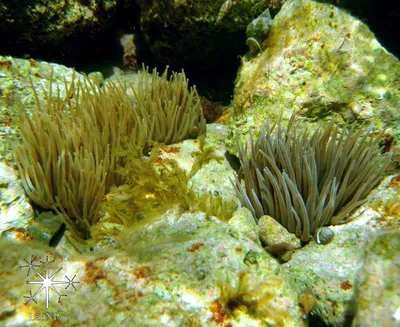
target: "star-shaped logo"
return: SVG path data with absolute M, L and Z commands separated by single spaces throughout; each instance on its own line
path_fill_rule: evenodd
M 27 281 L 26 284 L 41 284 L 40 288 L 36 290 L 36 291 L 33 295 L 31 290 L 29 296 L 23 296 L 29 300 L 24 304 L 28 304 L 31 301 L 37 302 L 34 297 L 39 294 L 43 290 L 45 290 L 46 298 L 46 308 L 48 309 L 49 306 L 50 290 L 53 290 L 59 297 L 58 301 L 60 301 L 61 297 L 66 296 L 58 291 L 54 285 L 66 284 L 65 290 L 66 289 L 71 285 L 76 291 L 75 284 L 81 283 L 74 280 L 76 275 L 71 279 L 66 276 L 67 281 L 58 281 L 54 280 L 56 276 L 62 269 L 62 266 L 55 272 L 51 276 L 50 273 L 49 265 L 56 260 L 49 261 L 46 255 L 46 262 L 40 261 L 45 267 L 45 277 L 36 269 L 42 265 L 34 264 L 34 263 L 37 258 L 32 256 L 29 262 L 24 259 L 24 261 L 28 264 L 20 266 L 20 268 L 28 268 L 27 278 L 28 277 L 32 269 L 41 280 L 39 281 Z

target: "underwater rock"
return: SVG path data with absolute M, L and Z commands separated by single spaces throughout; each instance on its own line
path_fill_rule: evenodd
M 373 196 L 370 204 L 370 208 L 379 216 L 368 224 L 375 228 L 383 230 L 395 230 L 400 231 L 400 175 L 396 174 L 397 175 L 392 175 L 386 178 Z
M 19 234 L 25 233 L 25 229 L 33 222 L 33 210 L 24 192 L 22 185 L 19 180 L 16 171 L 12 168 L 8 166 L 3 162 L 0 162 L 0 235 L 5 231 L 9 231 L 9 233 L 15 232 L 15 238 Z
M 56 58 L 64 60 L 78 57 L 82 61 L 82 57 L 94 57 L 106 49 L 113 40 L 114 36 L 109 33 L 116 14 L 116 0 L 90 0 L 72 1 L 34 0 L 32 1 L 3 1 L 0 10 L 0 35 L 2 42 L 3 53 L 10 53 L 21 56 L 29 54 L 39 57 Z
M 57 322 L 72 325 L 106 325 L 181 326 L 189 321 L 191 326 L 218 326 L 222 323 L 234 326 L 251 326 L 263 324 L 291 326 L 304 326 L 294 286 L 277 261 L 263 250 L 255 233 L 256 225 L 247 214 L 248 226 L 237 226 L 240 219 L 227 222 L 235 214 L 238 204 L 229 179 L 234 173 L 224 155 L 225 128 L 214 124 L 208 136 L 171 145 L 155 147 L 153 161 L 145 154 L 140 166 L 152 164 L 163 173 L 159 178 L 139 179 L 138 183 L 144 183 L 143 194 L 134 194 L 159 205 L 155 190 L 163 189 L 168 200 L 174 197 L 188 202 L 174 204 L 166 200 L 162 204 L 164 210 L 152 221 L 147 221 L 148 213 L 140 207 L 134 216 L 140 223 L 140 227 L 120 225 L 119 230 L 110 224 L 104 224 L 100 234 L 92 233 L 98 238 L 89 240 L 84 244 L 72 237 L 71 231 L 63 229 L 50 212 L 39 214 L 34 223 L 28 222 L 34 237 L 19 242 L 14 236 L 21 236 L 25 230 L 13 230 L 1 235 L 0 248 L 8 251 L 0 251 L 1 299 L 5 305 L 1 312 L 0 324 L 10 326 L 30 325 L 31 320 L 40 320 L 45 311 L 57 312 Z M 59 288 L 61 299 L 51 291 L 47 309 L 44 291 L 39 293 L 27 281 L 40 282 L 39 272 L 44 275 L 48 267 L 56 281 L 66 284 Z M 12 93 L 18 99 L 24 98 L 28 113 L 34 101 L 28 93 L 27 79 L 32 61 L 11 61 L 13 66 L 21 65 L 24 69 L 7 70 L 11 75 L 25 74 L 20 88 Z M 33 78 L 34 87 L 41 93 L 41 82 L 46 87 L 51 65 L 33 62 L 40 77 L 45 72 L 47 78 Z M 106 210 L 113 195 L 122 203 L 130 198 L 116 188 L 102 200 L 102 210 Z M 175 174 L 187 183 L 180 189 L 186 192 L 176 194 L 175 185 L 165 185 L 172 180 L 168 174 Z M 11 227 L 20 225 L 25 217 L 17 217 L 10 222 Z M 61 229 L 62 235 L 55 246 L 48 246 L 54 234 L 58 238 Z M 62 81 L 56 66 L 53 81 Z M 15 87 L 10 76 L 3 80 Z M 67 68 L 64 77 L 69 78 L 70 72 Z
M 138 5 L 141 11 L 140 28 L 151 51 L 158 61 L 164 64 L 181 67 L 190 64 L 201 66 L 203 70 L 211 69 L 215 70 L 216 66 L 225 65 L 232 57 L 232 53 L 238 53 L 238 38 L 243 38 L 242 34 L 251 21 L 265 10 L 267 2 L 259 0 L 245 0 L 241 1 L 225 0 L 218 1 L 212 0 L 187 2 L 178 0 L 165 0 L 163 1 L 139 1 Z M 245 46 L 245 38 L 242 45 Z M 208 58 L 214 58 L 211 62 Z
M 287 272 L 297 283 L 298 294 L 302 294 L 305 292 L 310 292 L 316 296 L 317 301 L 309 319 L 320 321 L 326 325 L 337 327 L 344 326 L 346 322 L 350 321 L 354 313 L 352 302 L 354 293 L 354 286 L 356 283 L 358 270 L 362 267 L 366 247 L 371 238 L 378 232 L 370 227 L 362 224 L 358 221 L 354 221 L 348 224 L 329 227 L 334 231 L 335 236 L 331 242 L 323 246 L 320 245 L 315 242 L 310 242 L 305 246 L 294 253 L 290 261 L 283 265 Z
M 399 251 L 400 247 L 400 231 L 391 231 L 378 234 L 367 249 L 363 264 L 357 275 L 355 296 L 354 300 L 356 312 L 352 326 L 356 327 L 360 326 L 367 327 L 379 326 L 384 327 L 400 326 L 400 255 Z
M 248 209 L 243 207 L 238 209 L 233 215 L 233 216 L 229 221 L 229 225 L 236 230 L 239 234 L 243 235 L 243 238 L 248 239 L 254 242 L 259 243 L 259 239 L 260 241 L 257 225 L 254 218 L 251 213 Z
M 276 220 L 269 216 L 262 216 L 258 222 L 258 226 L 260 235 L 260 239 L 268 252 L 279 257 L 281 260 L 286 261 L 290 260 L 292 253 L 297 249 L 301 247 L 301 240 L 291 233 Z
M 60 90 L 60 95 L 65 96 L 65 83 L 70 84 L 72 76 L 76 79 L 81 79 L 83 75 L 66 66 L 37 60 L 16 58 L 9 56 L 0 56 L 0 87 L 2 91 L 2 95 L 0 98 L 0 124 L 9 128 L 16 128 L 15 123 L 18 117 L 21 103 L 29 113 L 34 108 L 36 104 L 30 81 L 31 80 L 36 93 L 40 99 L 45 99 L 45 95 L 51 79 L 52 79 L 54 93 L 58 87 Z M 10 147 L 5 147 L 8 152 Z M 8 156 L 3 153 L 3 158 Z
M 64 275 L 75 282 L 74 287 L 55 286 L 64 297 L 59 300 L 55 293 L 51 292 L 48 311 L 57 312 L 59 319 L 68 320 L 68 325 L 104 325 L 181 326 L 190 321 L 190 326 L 218 326 L 222 323 L 234 326 L 252 326 L 264 324 L 298 327 L 305 326 L 297 302 L 297 294 L 293 291 L 291 282 L 274 259 L 264 252 L 258 244 L 248 239 L 236 238 L 227 224 L 216 219 L 208 219 L 204 213 L 180 214 L 169 213 L 161 220 L 151 226 L 132 233 L 126 232 L 120 248 L 111 248 L 100 253 L 87 252 L 82 254 L 60 255 L 59 250 L 34 243 L 29 248 L 6 240 L 0 240 L 0 248 L 6 247 L 10 253 L 0 252 L 0 273 L 3 277 L 0 287 L 3 303 L 10 304 L 3 309 L 8 313 L 0 318 L 0 323 L 9 326 L 20 326 L 28 323 L 30 318 L 46 311 L 46 301 L 43 293 L 35 297 L 37 304 L 24 298 L 34 288 L 25 282 L 38 280 L 37 271 L 41 273 L 47 265 L 52 272 L 62 266 L 62 271 L 55 277 L 59 281 L 66 280 Z M 246 264 L 244 260 L 249 253 L 254 257 L 253 264 Z M 28 263 L 32 260 L 34 267 L 27 276 Z
M 341 121 L 351 122 L 356 120 L 360 123 L 373 123 L 378 130 L 384 127 L 393 135 L 399 135 L 398 127 L 400 119 L 398 108 L 400 104 L 399 86 L 400 74 L 400 62 L 380 45 L 366 25 L 342 10 L 330 5 L 307 0 L 287 1 L 273 20 L 271 29 L 266 40 L 260 43 L 262 51 L 256 58 L 242 58 L 242 64 L 236 79 L 231 125 L 232 131 L 238 134 L 242 142 L 251 130 L 255 136 L 268 116 L 273 122 L 283 111 L 283 122 L 287 122 L 294 110 L 313 126 L 325 123 L 337 114 Z M 236 137 L 233 132 L 227 143 L 229 150 L 235 153 Z

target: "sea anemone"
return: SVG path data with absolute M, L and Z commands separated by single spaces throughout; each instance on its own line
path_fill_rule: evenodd
M 95 85 L 87 78 L 73 78 L 70 85 L 65 85 L 65 96 L 61 96 L 60 89 L 55 88 L 51 77 L 46 101 L 43 106 L 32 84 L 37 107 L 35 113 L 30 116 L 23 107 L 18 124 L 21 136 L 14 148 L 14 158 L 19 170 L 24 188 L 28 196 L 39 206 L 56 210 L 61 213 L 69 229 L 77 238 L 84 239 L 89 237 L 91 228 L 99 219 L 98 211 L 101 201 L 112 185 L 120 185 L 123 181 L 119 169 L 129 162 L 126 153 L 141 153 L 148 150 L 152 142 L 172 143 L 195 137 L 205 133 L 206 127 L 198 95 L 195 88 L 188 89 L 188 81 L 183 73 L 174 74 L 168 79 L 167 71 L 160 77 L 155 69 L 150 75 L 146 67 L 139 77 L 138 87 L 121 83 L 108 83 L 102 88 Z M 128 87 L 132 88 L 135 95 L 133 100 L 126 95 Z
M 350 212 L 366 201 L 366 195 L 383 179 L 383 172 L 389 161 L 386 156 L 382 156 L 378 145 L 379 137 L 371 137 L 371 128 L 364 134 L 362 130 L 356 131 L 354 126 L 349 129 L 339 129 L 333 120 L 325 130 L 318 128 L 310 137 L 307 129 L 300 129 L 299 124 L 295 122 L 295 115 L 292 115 L 286 129 L 282 126 L 280 118 L 272 127 L 268 120 L 256 141 L 250 136 L 250 152 L 237 141 L 241 170 L 233 184 L 243 205 L 249 209 L 257 220 L 264 215 L 270 215 L 291 232 L 296 234 L 303 241 L 308 241 L 316 232 L 319 227 L 343 223 Z M 241 182 L 241 175 L 244 175 L 244 187 Z

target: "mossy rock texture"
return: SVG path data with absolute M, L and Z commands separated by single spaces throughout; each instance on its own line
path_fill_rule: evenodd
M 396 135 L 400 132 L 396 129 L 400 119 L 398 108 L 400 103 L 399 89 L 400 85 L 400 62 L 381 46 L 366 25 L 342 10 L 330 5 L 307 0 L 286 2 L 274 19 L 268 37 L 259 44 L 262 52 L 255 56 L 250 53 L 244 57 L 236 80 L 233 105 L 233 117 L 231 121 L 232 135 L 227 143 L 234 153 L 235 136 L 237 132 L 241 139 L 251 131 L 256 135 L 268 116 L 273 122 L 283 111 L 283 121 L 287 121 L 293 111 L 298 112 L 303 120 L 319 123 L 331 120 L 333 116 L 339 116 L 342 122 L 372 123 L 378 128 L 388 128 L 389 132 Z
M 400 244 L 400 231 L 389 231 L 382 233 L 375 238 L 372 243 L 367 249 L 363 266 L 359 271 L 358 276 L 355 295 L 356 311 L 355 319 L 352 326 L 356 327 L 361 326 L 369 327 L 378 325 L 383 327 L 396 326 L 400 325 L 400 282 L 398 277 L 400 272 L 400 256 L 399 252 Z
M 275 260 L 262 250 L 261 246 L 249 239 L 241 229 L 199 213 L 177 215 L 171 212 L 163 220 L 132 234 L 126 233 L 121 246 L 80 254 L 69 248 L 73 252 L 65 253 L 67 247 L 65 237 L 55 250 L 31 238 L 23 241 L 0 239 L 0 247 L 9 249 L 0 253 L 0 273 L 4 277 L 0 286 L 2 305 L 0 312 L 0 324 L 8 326 L 30 326 L 33 320 L 39 323 L 42 312 L 46 312 L 46 300 L 43 291 L 36 296 L 37 303 L 30 301 L 26 304 L 30 289 L 36 290 L 25 281 L 37 281 L 47 265 L 52 273 L 62 266 L 62 272 L 56 276 L 57 281 L 66 281 L 66 277 L 74 280 L 76 289 L 56 286 L 63 296 L 57 303 L 57 295 L 51 291 L 48 311 L 57 313 L 57 320 L 71 326 L 85 324 L 95 326 L 219 326 L 223 325 L 238 326 L 276 326 L 305 327 L 297 302 L 297 296 L 291 281 Z M 33 268 L 27 277 L 28 266 L 32 259 Z

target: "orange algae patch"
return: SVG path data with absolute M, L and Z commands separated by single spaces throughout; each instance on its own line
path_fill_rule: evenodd
M 97 281 L 104 279 L 106 279 L 106 273 L 102 269 L 95 266 L 94 262 L 87 262 L 85 265 L 85 277 L 83 281 L 86 284 L 93 284 L 97 283 Z
M 140 279 L 148 277 L 151 273 L 152 272 L 150 268 L 147 266 L 145 266 L 133 271 L 132 273 L 136 278 Z
M 13 233 L 15 234 L 15 238 L 20 241 L 29 242 L 33 240 L 34 239 L 33 236 L 26 231 L 22 228 L 11 228 L 7 230 L 9 231 L 7 232 Z
M 228 108 L 230 109 L 224 110 L 222 114 L 216 121 L 216 122 L 221 124 L 225 124 L 225 125 L 229 123 L 232 113 L 232 109 Z
M 194 252 L 198 250 L 199 249 L 204 246 L 204 243 L 197 243 L 193 244 L 189 249 L 188 247 L 187 252 Z
M 38 62 L 37 62 L 33 60 L 29 60 L 29 63 L 31 67 L 38 67 Z
M 344 281 L 346 282 L 342 282 L 340 285 L 340 287 L 344 290 L 348 290 L 352 288 L 352 286 L 349 281 Z
M 224 311 L 223 306 L 217 301 L 215 301 L 211 303 L 210 311 L 211 311 L 213 315 L 210 319 L 211 322 L 216 322 L 216 323 L 221 325 L 222 324 L 227 320 L 227 316 Z
M 4 67 L 8 70 L 11 68 L 12 64 L 12 62 L 8 60 L 4 60 L 6 61 L 0 61 L 0 69 Z
M 164 148 L 163 151 L 166 153 L 178 153 L 180 152 L 180 148 L 178 147 L 166 147 L 168 148 Z
M 317 303 L 317 299 L 314 293 L 309 289 L 308 289 L 299 295 L 299 303 L 298 303 L 302 311 L 302 317 L 305 319 L 310 312 L 312 312 L 315 308 Z
M 156 158 L 155 158 L 153 162 L 157 164 L 163 163 L 162 162 L 166 159 L 161 158 L 163 157 L 158 157 Z
M 382 140 L 379 142 L 379 146 L 382 147 L 384 152 L 388 152 L 391 150 L 393 143 L 395 139 L 394 136 L 384 132 Z
M 123 309 L 127 309 L 131 308 L 132 304 L 136 302 L 137 299 L 142 297 L 143 293 L 137 290 L 129 290 L 123 287 L 119 288 L 114 289 L 113 301 L 114 299 L 116 306 L 117 304 L 120 310 L 121 308 L 119 305 L 124 303 L 127 304 L 122 306 Z
M 5 125 L 5 126 L 10 127 L 12 124 L 12 117 L 8 114 L 10 113 L 5 113 L 6 120 Z
M 390 187 L 395 187 L 400 186 L 400 175 L 398 175 L 392 178 L 390 183 L 389 186 Z

